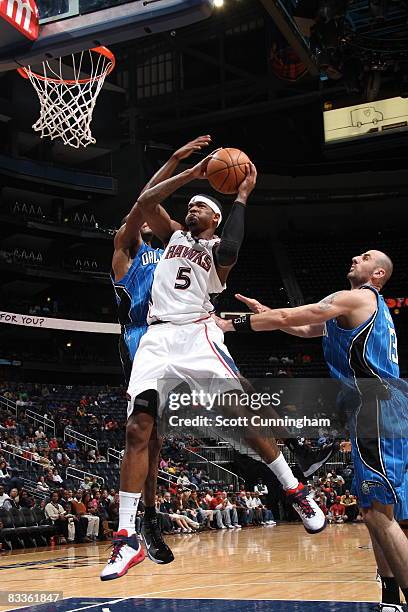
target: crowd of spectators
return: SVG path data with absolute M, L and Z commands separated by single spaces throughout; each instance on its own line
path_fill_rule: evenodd
M 23 487 L 0 485 L 0 549 L 5 550 L 6 546 L 2 534 L 2 525 L 1 520 L 4 511 L 38 508 L 43 511 L 43 522 L 55 526 L 55 533 L 50 542 L 59 544 L 90 543 L 109 539 L 118 528 L 119 516 L 119 493 L 114 489 L 101 488 L 98 484 L 86 478 L 77 490 L 59 487 L 47 492 L 43 498 L 36 497 L 36 492 L 29 492 Z M 241 529 L 242 527 L 271 526 L 277 525 L 271 512 L 266 506 L 259 491 L 251 493 L 244 490 L 237 492 L 206 489 L 201 491 L 187 489 L 181 486 L 173 485 L 168 489 L 160 486 L 156 500 L 156 507 L 159 523 L 164 534 L 189 534 L 205 530 Z M 143 501 L 138 508 L 135 524 L 137 533 L 140 534 L 144 513 Z
M 343 476 L 333 471 L 319 479 L 317 485 L 309 484 L 308 487 L 313 497 L 326 516 L 329 523 L 341 524 L 346 522 L 358 522 L 362 521 L 356 497 L 350 493 L 350 490 L 346 486 L 346 482 Z

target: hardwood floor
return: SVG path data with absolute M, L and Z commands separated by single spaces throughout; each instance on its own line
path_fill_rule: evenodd
M 98 575 L 109 554 L 109 542 L 92 545 L 59 546 L 34 550 L 17 551 L 2 555 L 0 561 L 1 591 L 63 591 L 65 597 L 121 597 L 134 596 L 154 598 L 198 598 L 306 600 L 359 601 L 378 601 L 380 590 L 375 578 L 376 568 L 366 529 L 363 525 L 331 525 L 323 533 L 312 536 L 306 534 L 302 526 L 297 524 L 272 527 L 260 527 L 240 531 L 228 530 L 180 536 L 169 536 L 167 540 L 175 555 L 174 563 L 162 567 L 146 560 L 121 579 L 102 583 Z M 11 609 L 2 605 L 1 610 Z

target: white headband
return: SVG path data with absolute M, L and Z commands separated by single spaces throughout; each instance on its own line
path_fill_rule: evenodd
M 212 200 L 211 199 L 201 195 L 197 195 L 195 196 L 194 196 L 190 199 L 189 204 L 193 204 L 199 202 L 201 202 L 205 204 L 210 207 L 211 210 L 215 213 L 219 215 L 219 219 L 217 224 L 217 228 L 219 226 L 222 221 L 222 214 L 220 209 L 218 205 Z

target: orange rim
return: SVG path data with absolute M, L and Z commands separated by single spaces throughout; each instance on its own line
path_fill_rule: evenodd
M 40 74 L 33 72 L 31 73 L 40 80 L 52 83 L 61 84 L 61 83 L 70 84 L 84 84 L 102 78 L 103 75 L 108 76 L 114 69 L 116 65 L 116 59 L 114 54 L 107 48 L 103 46 L 93 48 L 89 50 L 104 56 L 110 60 L 111 64 L 106 74 L 104 73 L 90 77 L 82 79 L 74 80 L 70 80 L 54 78 L 50 78 Z M 25 67 L 17 68 L 17 72 L 25 79 L 29 79 L 28 69 Z

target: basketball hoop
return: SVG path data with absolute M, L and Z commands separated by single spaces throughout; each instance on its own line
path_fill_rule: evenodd
M 33 71 L 31 66 L 23 67 L 18 69 L 19 74 L 26 79 L 29 79 L 37 93 L 40 103 L 40 117 L 32 128 L 39 133 L 41 138 L 48 137 L 52 139 L 61 137 L 64 144 L 77 148 L 81 146 L 85 147 L 96 142 L 92 135 L 90 126 L 97 98 L 108 74 L 112 73 L 116 62 L 114 54 L 107 47 L 100 46 L 62 58 L 44 61 L 41 66 L 43 74 Z

